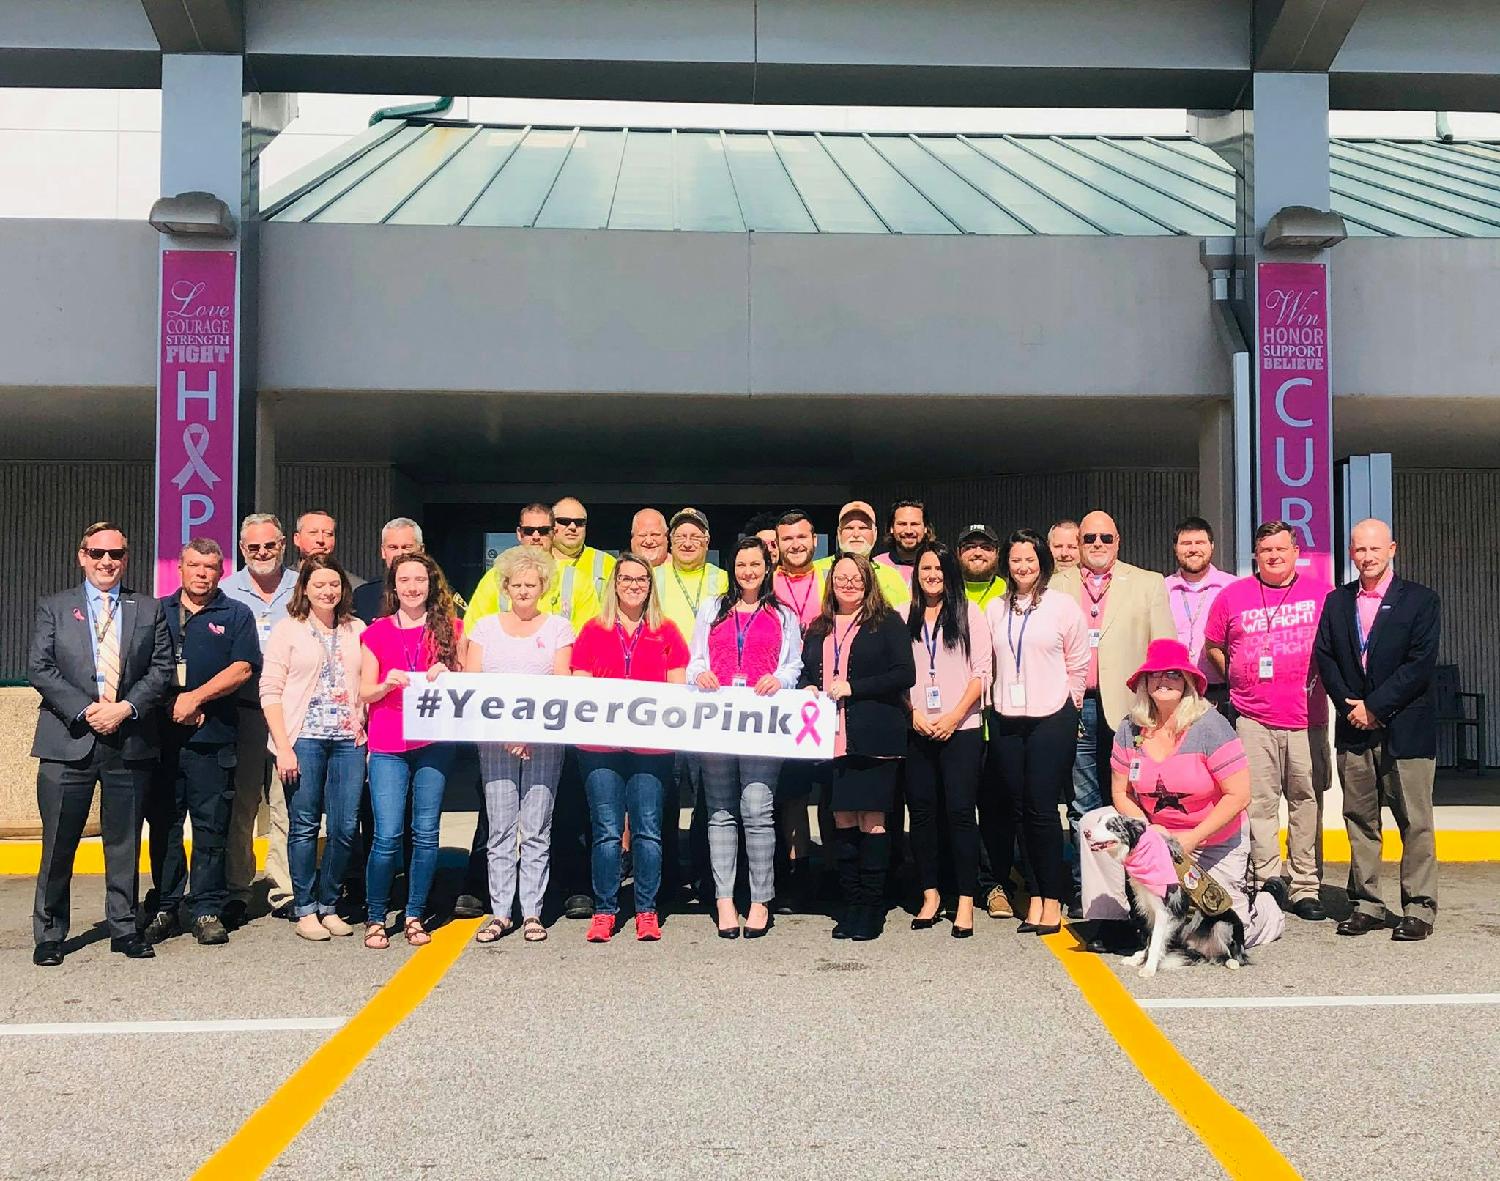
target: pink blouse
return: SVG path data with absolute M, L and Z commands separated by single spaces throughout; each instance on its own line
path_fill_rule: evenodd
M 966 602 L 969 637 L 969 652 L 966 658 L 962 645 L 949 648 L 941 631 L 913 641 L 913 656 L 918 676 L 910 691 L 911 710 L 935 717 L 952 710 L 962 698 L 972 680 L 978 679 L 981 684 L 980 697 L 969 708 L 957 730 L 978 729 L 982 724 L 983 705 L 992 679 L 994 655 L 990 627 L 977 604 Z M 933 709 L 928 709 L 928 694 L 932 686 L 937 686 L 939 705 Z M 913 603 L 906 610 L 921 612 L 923 607 Z

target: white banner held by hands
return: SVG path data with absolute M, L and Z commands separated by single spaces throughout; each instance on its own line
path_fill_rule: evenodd
M 712 692 L 666 683 L 562 676 L 448 673 L 431 682 L 416 676 L 403 693 L 404 733 L 407 740 L 565 744 L 688 751 L 824 761 L 833 757 L 838 708 L 827 696 L 807 690 L 784 690 L 762 697 L 747 687 L 728 687 Z

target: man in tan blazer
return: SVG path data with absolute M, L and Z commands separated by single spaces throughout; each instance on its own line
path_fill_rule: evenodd
M 1119 561 L 1120 531 L 1111 516 L 1097 509 L 1087 514 L 1079 525 L 1081 566 L 1058 568 L 1050 586 L 1079 600 L 1089 629 L 1091 661 L 1073 773 L 1073 795 L 1068 807 L 1076 848 L 1082 815 L 1109 802 L 1109 762 L 1114 732 L 1134 702 L 1125 680 L 1140 666 L 1151 640 L 1177 636 L 1162 575 Z M 1075 901 L 1080 887 L 1077 857 L 1072 859 Z

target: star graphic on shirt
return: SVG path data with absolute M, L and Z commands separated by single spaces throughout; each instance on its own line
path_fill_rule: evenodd
M 1167 790 L 1163 781 L 1159 779 L 1153 794 L 1156 799 L 1156 812 L 1160 813 L 1173 808 L 1185 816 L 1189 814 L 1185 804 L 1186 793 L 1175 793 Z

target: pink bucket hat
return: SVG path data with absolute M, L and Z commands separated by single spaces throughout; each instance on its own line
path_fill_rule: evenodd
M 1207 681 L 1205 675 L 1194 664 L 1186 646 L 1176 639 L 1158 639 L 1150 642 L 1144 662 L 1127 680 L 1128 689 L 1134 691 L 1142 677 L 1148 674 L 1172 671 L 1179 671 L 1192 680 L 1199 696 L 1206 695 Z

